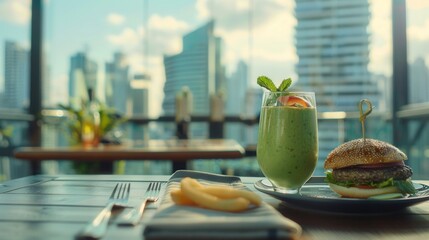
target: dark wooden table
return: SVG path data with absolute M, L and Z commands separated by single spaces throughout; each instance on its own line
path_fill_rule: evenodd
M 100 161 L 112 164 L 112 162 L 119 160 L 168 160 L 172 161 L 173 167 L 173 172 L 180 169 L 186 169 L 187 162 L 191 160 L 204 159 L 235 159 L 242 158 L 245 153 L 244 148 L 234 140 L 228 139 L 192 139 L 188 140 L 152 140 L 114 145 L 101 145 L 97 147 L 87 148 L 79 146 L 69 147 L 24 147 L 16 149 L 14 154 L 15 158 L 31 161 L 32 174 L 41 174 L 41 161 L 46 160 L 61 160 L 84 161 Z
M 57 239 L 73 239 L 74 235 L 92 218 L 102 209 L 115 184 L 119 182 L 131 182 L 131 189 L 130 204 L 134 205 L 138 203 L 148 185 L 148 181 L 167 181 L 170 176 L 148 176 L 112 175 L 65 175 L 55 176 L 37 175 L 0 183 L 0 239 Z M 302 239 L 345 239 L 349 240 L 374 239 L 429 239 L 429 201 L 411 207 L 399 212 L 391 212 L 383 214 L 364 214 L 358 215 L 338 214 L 294 209 L 267 195 L 254 190 L 253 183 L 261 178 L 242 177 L 242 181 L 251 189 L 260 194 L 265 201 L 272 205 L 284 215 L 300 224 L 304 231 Z M 145 212 L 141 224 L 135 227 L 120 227 L 115 224 L 120 214 L 126 214 L 131 208 L 115 212 L 107 233 L 103 239 L 142 239 L 144 226 L 151 218 L 155 212 L 157 204 L 150 203 Z M 419 181 L 428 185 L 429 181 Z

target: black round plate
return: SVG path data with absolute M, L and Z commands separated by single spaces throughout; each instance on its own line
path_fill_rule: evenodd
M 401 210 L 407 207 L 429 200 L 429 186 L 414 182 L 413 183 L 418 192 L 414 195 L 401 198 L 384 200 L 368 199 L 343 198 L 331 190 L 327 184 L 323 181 L 324 177 L 312 177 L 301 189 L 298 194 L 287 194 L 275 191 L 270 182 L 266 179 L 260 180 L 253 184 L 256 189 L 271 196 L 283 201 L 287 205 L 297 208 L 308 210 L 342 213 L 355 213 L 359 214 L 372 213 L 383 213 Z

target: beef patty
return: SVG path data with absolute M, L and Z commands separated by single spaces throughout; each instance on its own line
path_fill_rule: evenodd
M 345 182 L 350 181 L 356 184 L 363 184 L 371 182 L 381 182 L 391 178 L 395 180 L 404 180 L 409 178 L 412 174 L 412 169 L 405 165 L 401 166 L 396 166 L 384 168 L 361 168 L 356 166 L 338 169 L 333 170 L 332 173 L 333 179 L 339 182 Z

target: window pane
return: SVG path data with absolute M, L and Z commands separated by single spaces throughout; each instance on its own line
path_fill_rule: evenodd
M 429 34 L 427 30 L 429 27 L 429 3 L 425 1 L 411 0 L 407 0 L 407 30 L 408 52 L 409 76 L 409 103 L 418 103 L 429 102 L 429 72 L 428 68 L 429 64 L 429 50 L 426 43 L 429 41 Z
M 427 46 L 429 39 L 429 35 L 427 30 L 429 27 L 429 5 L 428 1 L 409 0 L 406 1 L 407 13 L 407 34 L 408 66 L 409 90 L 408 88 L 409 105 L 407 109 L 416 113 L 416 117 L 407 118 L 408 141 L 406 147 L 408 151 L 409 164 L 413 167 L 415 178 L 428 179 L 427 173 L 429 170 L 429 125 L 426 117 L 429 112 L 429 50 Z
M 370 99 L 375 107 L 367 122 L 366 136 L 391 142 L 392 129 L 389 119 L 392 99 L 391 92 L 392 58 L 391 1 L 335 1 L 335 6 L 329 1 L 308 0 L 292 1 L 238 0 L 122 1 L 93 1 L 77 0 L 73 1 L 45 1 L 44 41 L 46 61 L 44 107 L 57 107 L 59 103 L 70 103 L 78 105 L 81 100 L 89 98 L 88 89 L 92 89 L 97 99 L 114 108 L 123 115 L 147 118 L 156 118 L 160 116 L 174 116 L 176 109 L 175 101 L 177 93 L 184 87 L 189 87 L 193 97 L 193 115 L 209 117 L 210 111 L 210 94 L 220 94 L 225 100 L 225 115 L 252 118 L 258 116 L 262 90 L 256 83 L 256 77 L 267 74 L 278 85 L 285 78 L 291 77 L 295 82 L 295 90 L 316 91 L 318 110 L 321 114 L 319 129 L 320 148 L 318 174 L 324 173 L 321 166 L 327 154 L 335 147 L 345 141 L 362 137 L 362 131 L 358 116 L 357 102 L 364 98 Z M 423 4 L 418 1 L 407 1 L 409 14 L 408 26 L 410 73 L 410 91 L 423 91 L 429 87 L 418 87 L 414 80 L 425 75 L 412 69 L 424 65 L 429 58 L 423 45 L 426 31 L 418 30 L 425 28 L 427 20 L 420 8 L 409 6 Z M 152 138 L 174 138 L 176 128 L 174 124 L 152 123 L 142 128 L 132 125 L 123 128 L 124 138 L 138 139 L 144 136 Z M 257 124 L 250 126 L 243 124 L 228 123 L 223 137 L 236 139 L 244 145 L 257 143 Z M 192 123 L 191 138 L 204 138 L 209 136 L 207 123 Z M 46 139 L 46 142 L 67 144 L 67 140 L 55 141 Z M 428 96 L 426 92 L 409 96 Z M 415 100 L 422 103 L 428 100 Z
M 0 181 L 24 176 L 28 174 L 27 162 L 17 160 L 12 158 L 14 147 L 24 145 L 28 145 L 28 125 L 26 121 L 16 121 L 12 119 L 21 119 L 24 113 L 28 111 L 29 103 L 29 73 L 30 35 L 31 7 L 31 2 L 26 0 L 1 0 L 0 3 Z
M 30 1 L 22 1 L 4 0 L 0 2 L 0 40 L 1 44 L 0 49 L 0 108 L 9 108 L 21 110 L 28 109 L 29 103 L 29 54 L 30 50 L 29 25 L 31 16 Z

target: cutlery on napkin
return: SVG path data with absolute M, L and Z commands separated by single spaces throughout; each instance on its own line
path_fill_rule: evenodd
M 246 211 L 235 213 L 212 210 L 191 206 L 175 205 L 170 196 L 170 192 L 178 188 L 182 178 L 187 177 L 191 177 L 197 179 L 202 182 L 228 184 L 241 189 L 245 188 L 238 177 L 227 176 L 186 170 L 181 170 L 172 175 L 169 181 L 161 204 L 154 216 L 147 225 L 144 231 L 145 239 L 220 239 L 224 240 L 229 239 L 286 239 L 297 238 L 301 233 L 301 227 L 296 223 L 291 220 L 284 217 L 272 207 L 266 203 L 262 203 L 260 207 L 252 208 Z

